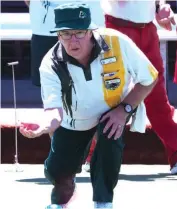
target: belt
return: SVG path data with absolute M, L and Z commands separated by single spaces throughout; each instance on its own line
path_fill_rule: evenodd
M 106 21 L 110 22 L 108 21 L 110 21 L 114 23 L 115 25 L 123 27 L 127 27 L 140 28 L 146 28 L 144 27 L 150 23 L 137 23 L 130 21 L 119 18 L 116 18 L 112 16 L 106 15 L 105 16 Z

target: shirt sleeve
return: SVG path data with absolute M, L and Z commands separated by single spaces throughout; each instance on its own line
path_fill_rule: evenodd
M 59 108 L 63 107 L 62 101 L 61 84 L 60 80 L 58 76 L 52 68 L 52 61 L 50 57 L 45 57 L 42 62 L 39 71 L 40 71 L 41 87 L 41 95 L 43 103 L 44 109 L 53 108 Z
M 125 59 L 128 72 L 130 73 L 132 77 L 135 84 L 138 83 L 139 83 L 142 85 L 147 86 L 151 84 L 156 80 L 158 76 L 158 72 L 151 62 L 149 60 L 142 51 L 138 48 L 134 42 L 127 37 L 126 36 L 125 41 L 126 49 L 124 49 L 125 51 Z

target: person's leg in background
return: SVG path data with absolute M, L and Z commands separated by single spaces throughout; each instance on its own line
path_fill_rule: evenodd
M 176 165 L 177 161 L 177 124 L 174 122 L 173 117 L 174 111 L 174 107 L 170 106 L 165 86 L 164 70 L 163 63 L 160 52 L 159 42 L 159 38 L 158 38 L 156 26 L 153 23 L 149 25 L 147 31 L 143 30 L 142 35 L 141 49 L 149 59 L 159 72 L 159 78 L 157 83 L 151 94 L 146 98 L 145 103 L 147 110 L 147 114 L 153 129 L 157 134 L 160 138 L 164 145 L 168 156 L 168 160 L 172 169 Z M 147 37 L 147 33 L 148 29 L 150 31 Z M 177 173 L 177 168 L 175 172 Z
M 51 196 L 51 204 L 63 205 L 68 203 L 72 196 L 74 192 L 75 188 L 75 184 L 74 180 L 75 176 L 83 161 L 85 150 L 92 138 L 96 130 L 96 128 L 86 131 L 76 131 L 70 130 L 60 127 L 55 132 L 52 138 L 51 143 L 51 147 L 49 155 L 45 163 L 45 167 L 44 172 L 46 177 L 54 186 Z
M 84 162 L 85 164 L 84 163 L 83 168 L 86 172 L 90 172 L 90 162 L 95 148 L 97 140 L 96 139 L 96 134 L 95 134 L 91 142 L 91 146 L 90 144 L 86 153 L 87 155 L 88 153 L 88 157 L 86 154 L 86 161 Z
M 168 161 L 170 165 L 172 174 L 177 173 L 177 124 L 173 120 L 174 108 L 170 106 L 168 99 L 167 94 L 164 83 L 164 71 L 163 64 L 160 52 L 159 43 L 156 26 L 152 23 L 148 24 L 145 28 L 134 28 L 122 27 L 116 26 L 113 22 L 109 22 L 106 18 L 106 27 L 115 29 L 127 35 L 135 42 L 138 47 L 142 50 L 159 72 L 159 78 L 158 82 L 153 90 L 150 94 L 145 101 L 147 111 L 147 115 L 149 119 L 153 129 L 160 138 L 166 149 L 168 157 Z
M 39 69 L 41 62 L 43 58 L 50 48 L 52 48 L 57 42 L 58 41 L 57 36 L 47 36 L 37 35 L 33 34 L 32 36 L 31 43 L 31 76 L 32 84 L 40 87 L 40 80 Z

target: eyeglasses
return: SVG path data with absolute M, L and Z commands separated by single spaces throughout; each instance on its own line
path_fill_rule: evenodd
M 63 32 L 59 32 L 58 35 L 61 36 L 62 39 L 65 40 L 70 40 L 72 37 L 74 35 L 76 39 L 81 39 L 85 37 L 88 30 L 82 30 L 84 31 L 79 31 L 75 33 L 71 33 L 68 31 Z

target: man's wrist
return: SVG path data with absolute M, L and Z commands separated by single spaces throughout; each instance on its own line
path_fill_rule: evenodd
M 121 106 L 123 107 L 124 111 L 127 115 L 131 114 L 133 111 L 134 110 L 132 105 L 124 102 L 121 102 L 120 105 Z
M 43 130 L 43 134 L 50 134 L 48 133 L 52 132 L 50 126 L 45 126 Z
M 53 121 L 47 122 L 47 126 L 46 124 L 44 128 L 44 133 L 47 134 L 55 132 L 56 129 L 60 126 L 60 122 L 56 119 L 51 120 Z

